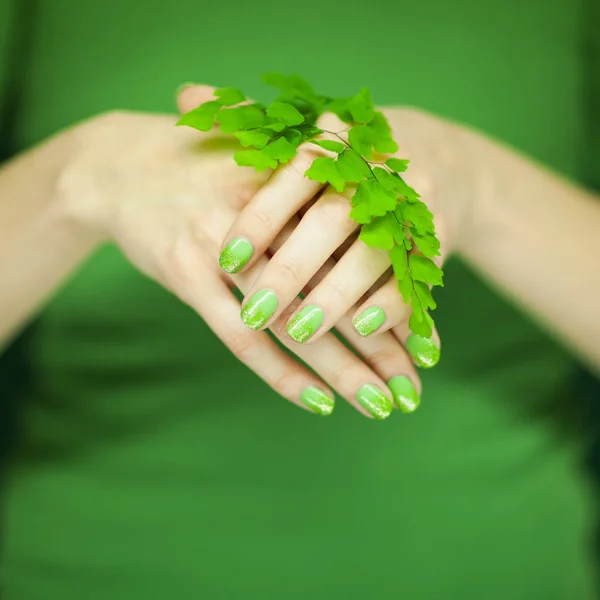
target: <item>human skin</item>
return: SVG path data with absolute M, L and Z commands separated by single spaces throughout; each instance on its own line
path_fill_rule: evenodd
M 384 109 L 400 148 L 399 157 L 411 160 L 405 179 L 415 188 L 432 211 L 441 244 L 440 263 L 455 252 L 504 296 L 540 323 L 593 370 L 600 373 L 600 320 L 596 306 L 600 293 L 600 270 L 596 261 L 600 253 L 600 199 L 596 194 L 554 173 L 521 154 L 476 131 L 419 110 L 400 108 Z M 433 344 L 411 335 L 408 325 L 409 312 L 392 277 L 374 293 L 366 294 L 391 265 L 385 256 L 352 237 L 358 227 L 348 216 L 346 197 L 301 176 L 307 158 L 299 151 L 299 157 L 280 169 L 242 210 L 221 244 L 224 250 L 232 238 L 246 238 L 255 250 L 246 265 L 250 269 L 279 231 L 279 224 L 292 214 L 310 205 L 305 217 L 280 250 L 270 260 L 245 297 L 244 306 L 261 290 L 269 287 L 279 298 L 277 311 L 261 325 L 287 332 L 301 344 L 315 343 L 344 315 L 350 315 L 356 328 L 363 335 L 378 337 L 392 332 L 419 366 L 432 366 L 440 356 L 433 347 L 440 343 L 434 331 Z M 286 307 L 322 262 L 332 257 L 331 248 L 346 243 L 345 252 L 325 279 L 291 310 Z M 298 315 L 307 309 L 320 311 L 318 325 L 298 335 Z M 294 188 L 290 205 L 274 202 L 287 189 Z
M 220 242 L 240 211 L 267 178 L 236 166 L 231 158 L 233 149 L 213 132 L 199 138 L 197 132 L 175 127 L 176 117 L 133 113 L 110 113 L 72 127 L 11 160 L 0 168 L 0 315 L 0 342 L 5 346 L 57 288 L 97 247 L 106 242 L 115 242 L 134 265 L 195 309 L 238 359 L 266 381 L 277 392 L 295 404 L 321 415 L 330 414 L 334 405 L 332 387 L 361 413 L 370 418 L 384 418 L 391 415 L 393 394 L 385 382 L 412 372 L 398 340 L 365 341 L 354 332 L 349 318 L 341 319 L 338 328 L 357 352 L 352 351 L 331 334 L 320 344 L 293 350 L 315 373 L 285 353 L 266 333 L 249 330 L 239 318 L 239 304 L 230 291 L 234 285 L 245 291 L 267 261 L 257 261 L 255 269 L 234 277 L 223 274 L 218 263 Z M 199 87 L 188 99 L 188 110 L 206 98 L 207 91 Z M 283 231 L 273 243 L 281 245 L 290 231 Z M 295 344 L 286 336 L 278 336 L 289 348 Z
M 279 203 L 294 215 L 313 197 L 304 179 L 281 170 L 268 179 L 233 164 L 230 150 L 209 150 L 212 133 L 200 139 L 197 132 L 173 127 L 174 117 L 113 112 L 60 133 L 0 169 L 0 251 L 0 341 L 6 345 L 64 279 L 104 241 L 115 241 L 134 265 L 192 306 L 238 358 L 283 396 L 298 405 L 321 414 L 330 414 L 334 403 L 328 383 L 364 415 L 383 419 L 391 413 L 391 397 L 405 413 L 417 406 L 421 386 L 414 367 L 415 355 L 428 356 L 408 339 L 407 314 L 394 285 L 384 285 L 357 308 L 344 292 L 344 277 L 359 274 L 371 286 L 382 273 L 369 272 L 368 252 L 352 253 L 358 242 L 321 256 L 322 267 L 308 274 L 304 302 L 295 297 L 276 318 L 263 324 L 321 376 L 322 380 L 284 353 L 262 332 L 252 331 L 239 319 L 240 307 L 228 288 L 234 284 L 251 298 L 283 248 L 301 231 L 297 215 L 284 227 L 264 225 L 255 231 L 240 229 L 267 192 L 278 198 L 282 180 L 295 192 L 289 203 Z M 435 215 L 444 256 L 455 250 L 504 293 L 545 325 L 593 367 L 600 369 L 600 324 L 593 308 L 600 286 L 594 260 L 599 248 L 600 207 L 595 196 L 477 133 L 413 109 L 385 109 L 404 156 L 412 159 L 409 183 L 420 191 Z M 324 322 L 307 345 L 297 344 L 287 334 L 287 322 L 306 306 L 315 305 L 320 293 Z M 219 253 L 235 236 L 253 240 L 253 257 L 237 275 L 225 276 L 218 264 Z M 388 321 L 364 338 L 355 331 L 351 319 L 372 306 L 384 307 Z M 212 95 L 210 88 L 191 87 L 180 93 L 180 108 L 187 111 Z M 360 359 L 325 331 L 331 327 L 331 312 L 340 316 L 334 325 L 359 353 Z M 347 227 L 337 199 L 336 218 L 329 214 L 328 227 Z M 293 289 L 297 284 L 284 269 L 275 284 Z M 344 262 L 348 267 L 331 287 L 332 277 Z M 326 305 L 333 289 L 336 302 Z M 202 152 L 195 151 L 198 140 L 203 142 Z M 319 202 L 310 207 L 318 216 Z M 557 244 L 567 234 L 569 244 Z

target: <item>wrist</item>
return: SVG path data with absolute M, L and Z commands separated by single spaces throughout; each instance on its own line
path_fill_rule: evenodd
M 119 128 L 119 114 L 109 114 L 94 118 L 62 133 L 63 154 L 64 159 L 56 179 L 55 190 L 56 206 L 63 219 L 67 223 L 83 237 L 87 237 L 92 243 L 99 244 L 111 238 L 111 224 L 118 209 L 120 195 L 107 193 L 107 180 L 113 180 L 115 175 L 108 165 L 105 156 L 105 148 L 115 148 L 113 141 L 114 134 Z
M 498 213 L 499 209 L 506 211 L 506 207 L 502 205 L 501 196 L 506 187 L 506 173 L 511 171 L 506 164 L 508 157 L 506 151 L 492 140 L 473 130 L 463 128 L 461 132 L 463 147 L 469 148 L 464 157 L 468 162 L 465 166 L 465 176 L 467 180 L 466 204 L 461 221 L 461 230 L 457 238 L 456 253 L 464 259 L 470 262 L 481 253 L 482 249 L 489 245 L 491 236 L 498 230 L 502 219 Z

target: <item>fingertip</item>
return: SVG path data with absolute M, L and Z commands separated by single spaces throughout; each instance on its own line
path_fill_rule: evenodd
M 214 99 L 214 92 L 216 88 L 213 86 L 201 84 L 197 84 L 188 82 L 179 86 L 176 91 L 176 99 L 179 112 L 183 114 L 188 112 L 203 103 Z

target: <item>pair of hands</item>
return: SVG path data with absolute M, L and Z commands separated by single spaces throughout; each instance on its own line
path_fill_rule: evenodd
M 393 402 L 406 413 L 418 407 L 422 387 L 414 365 L 433 366 L 439 357 L 439 337 L 428 340 L 409 335 L 407 312 L 390 271 L 388 256 L 357 241 L 357 224 L 349 218 L 348 198 L 302 176 L 314 157 L 314 149 L 300 149 L 297 158 L 270 175 L 237 166 L 231 158 L 238 144 L 216 131 L 205 134 L 174 126 L 176 120 L 170 116 L 114 112 L 89 121 L 70 131 L 76 150 L 59 180 L 58 193 L 72 216 L 92 234 L 115 241 L 132 263 L 196 310 L 234 355 L 289 401 L 320 414 L 330 414 L 334 406 L 332 388 L 366 416 L 382 419 L 392 414 Z M 450 123 L 415 110 L 385 110 L 404 158 L 412 159 L 407 182 L 420 192 L 434 214 L 444 256 L 458 248 L 466 236 L 475 195 L 469 168 L 478 151 L 472 147 L 474 136 Z M 181 91 L 177 100 L 183 113 L 212 98 L 212 88 L 194 85 Z M 309 368 L 289 357 L 262 329 L 267 328 Z M 246 295 L 240 316 L 240 305 L 230 290 L 234 285 Z M 328 331 L 335 326 L 354 352 Z

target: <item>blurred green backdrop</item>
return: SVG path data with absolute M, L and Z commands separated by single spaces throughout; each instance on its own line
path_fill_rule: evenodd
M 437 316 L 445 351 L 439 367 L 424 374 L 424 402 L 416 415 L 375 424 L 360 417 L 341 403 L 330 421 L 314 419 L 275 397 L 260 381 L 235 362 L 198 317 L 127 264 L 116 249 L 108 246 L 92 258 L 2 359 L 2 402 L 18 416 L 18 434 L 7 463 L 2 574 L 5 599 L 261 598 L 270 599 L 456 598 L 577 600 L 591 597 L 591 546 L 594 506 L 590 477 L 581 469 L 589 433 L 583 426 L 583 395 L 571 385 L 577 367 L 567 354 L 456 261 L 450 262 Z M 475 0 L 373 3 L 311 0 L 301 3 L 128 0 L 100 2 L 2 0 L 4 154 L 30 146 L 73 122 L 112 109 L 173 111 L 175 86 L 187 80 L 240 87 L 258 99 L 268 91 L 258 82 L 260 73 L 272 70 L 305 74 L 321 91 L 345 95 L 366 84 L 379 104 L 413 104 L 481 128 L 572 177 L 591 180 L 593 82 L 592 5 L 570 0 L 513 0 L 489 5 Z

